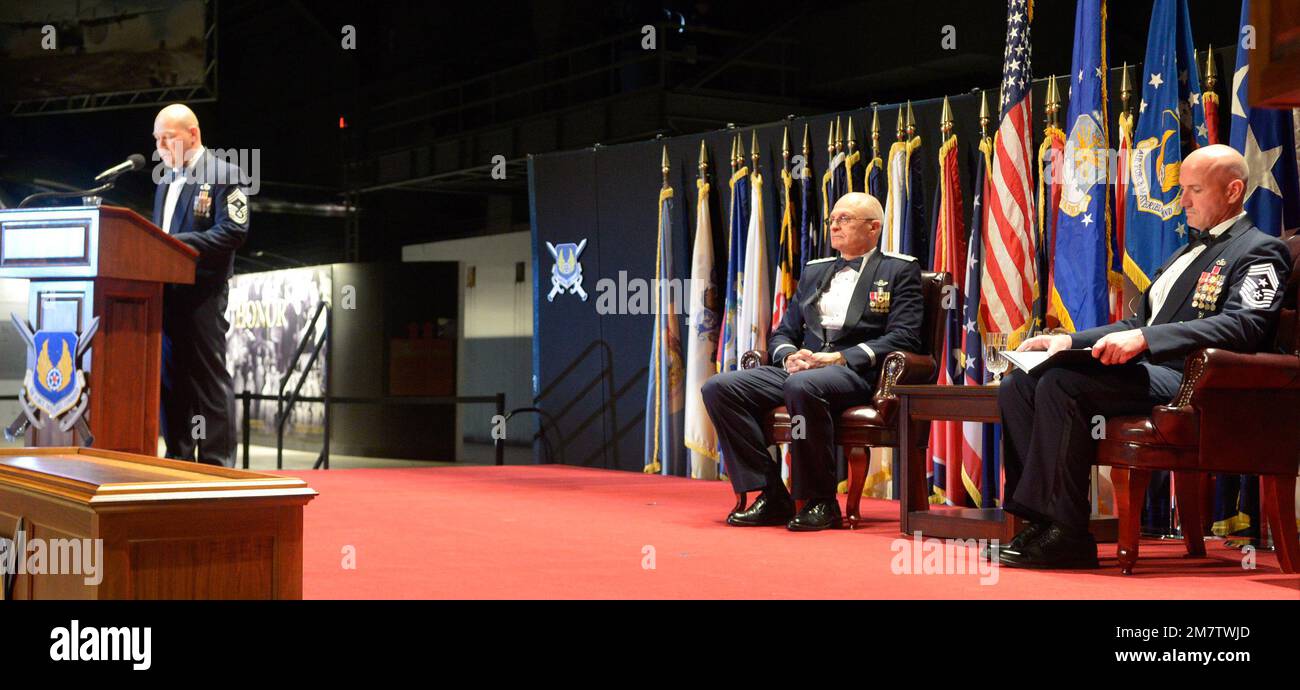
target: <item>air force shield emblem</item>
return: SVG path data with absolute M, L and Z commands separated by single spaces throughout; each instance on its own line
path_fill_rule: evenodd
M 579 256 L 585 247 L 587 240 L 583 239 L 579 244 L 565 243 L 557 245 L 547 242 L 547 246 L 555 261 L 552 270 L 552 288 L 547 296 L 548 302 L 553 301 L 556 295 L 568 292 L 579 295 L 582 301 L 586 301 L 588 296 L 582 287 L 583 277 Z
M 38 409 L 53 417 L 60 416 L 75 404 L 84 386 L 84 376 L 74 368 L 73 356 L 77 343 L 77 334 L 73 332 L 41 330 L 34 334 L 34 348 L 38 353 L 34 369 L 27 372 L 24 384 L 30 402 Z
M 26 372 L 18 398 L 23 410 L 19 416 L 4 432 L 9 441 L 24 434 L 28 424 L 42 430 L 49 419 L 58 420 L 60 430 L 66 432 L 76 427 L 85 446 L 91 445 L 94 439 L 83 417 L 89 401 L 84 373 L 78 367 L 81 358 L 96 333 L 99 321 L 95 317 L 81 336 L 72 331 L 32 331 L 28 323 L 16 315 L 11 315 L 15 327 L 26 342 L 35 364 Z
M 1166 149 L 1170 145 L 1169 140 L 1178 133 L 1179 122 L 1177 114 L 1167 109 L 1161 116 L 1165 128 L 1160 138 L 1150 137 L 1135 143 L 1130 164 L 1130 181 L 1135 199 L 1135 208 L 1140 212 L 1155 214 L 1164 222 L 1182 213 L 1182 191 L 1179 185 L 1180 161 L 1166 163 Z M 1178 155 L 1178 140 L 1174 138 L 1171 159 Z

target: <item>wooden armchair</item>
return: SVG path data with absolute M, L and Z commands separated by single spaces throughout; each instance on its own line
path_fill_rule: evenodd
M 1300 545 L 1297 540 L 1294 492 L 1300 461 L 1300 328 L 1297 318 L 1297 304 L 1300 299 L 1300 235 L 1287 239 L 1293 263 L 1274 340 L 1262 353 L 1247 354 L 1209 348 L 1188 355 L 1182 386 L 1170 404 L 1155 407 L 1149 417 L 1124 417 L 1107 420 L 1105 439 L 1099 441 L 1097 463 L 1111 466 L 1119 517 L 1118 559 L 1123 574 L 1131 574 L 1137 560 L 1140 514 L 1152 470 L 1172 470 L 1178 512 L 1188 555 L 1205 556 L 1203 503 L 1212 473 L 1261 475 L 1261 509 L 1272 532 L 1283 572 L 1300 572 Z
M 849 469 L 849 481 L 844 526 L 854 528 L 860 522 L 860 501 L 870 459 L 869 448 L 874 447 L 897 447 L 898 439 L 896 419 L 898 401 L 892 390 L 895 385 L 935 383 L 939 370 L 934 354 L 942 342 L 944 324 L 941 307 L 944 286 L 951 283 L 950 275 L 946 273 L 923 272 L 924 319 L 921 333 L 922 353 L 893 352 L 887 355 L 880 364 L 880 375 L 873 398 L 866 404 L 845 409 L 836 428 L 836 444 L 845 448 Z M 767 439 L 770 444 L 784 444 L 792 442 L 790 416 L 784 405 L 771 410 L 766 423 Z M 741 369 L 749 369 L 770 363 L 768 352 L 756 350 L 745 353 L 741 359 Z M 737 497 L 736 510 L 744 509 L 748 497 L 741 492 Z

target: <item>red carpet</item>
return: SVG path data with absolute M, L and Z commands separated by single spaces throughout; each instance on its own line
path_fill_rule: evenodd
M 1023 598 L 1117 599 L 1137 598 L 1300 599 L 1300 577 L 1281 574 L 1274 553 L 1260 553 L 1256 571 L 1242 569 L 1239 553 L 1211 541 L 1204 559 L 1186 559 L 1180 542 L 1144 541 L 1137 575 L 1125 577 L 1117 572 L 1113 544 L 1102 545 L 1103 570 L 1046 573 L 999 568 L 995 584 L 981 585 L 981 574 L 894 574 L 897 503 L 864 500 L 864 512 L 880 522 L 859 530 L 796 534 L 781 528 L 730 528 L 722 521 L 733 500 L 728 484 L 559 466 L 472 467 L 419 469 L 368 469 L 285 472 L 303 478 L 321 494 L 305 509 L 305 598 L 913 598 L 988 599 Z M 356 569 L 343 569 L 344 549 L 355 546 Z M 655 569 L 643 569 L 643 547 L 654 547 Z

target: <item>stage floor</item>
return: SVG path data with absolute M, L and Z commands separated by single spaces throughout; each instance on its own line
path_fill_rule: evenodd
M 864 515 L 879 521 L 858 530 L 795 534 L 783 528 L 731 528 L 723 520 L 734 499 L 727 483 L 549 465 L 545 466 L 401 468 L 284 472 L 304 479 L 321 494 L 305 510 L 304 597 L 312 599 L 476 599 L 485 598 L 744 599 L 837 598 L 886 599 L 1298 599 L 1300 577 L 1282 574 L 1275 553 L 1260 552 L 1256 570 L 1242 569 L 1240 553 L 1215 540 L 1207 544 L 1207 558 L 1185 559 L 1181 542 L 1146 540 L 1135 576 L 1120 575 L 1111 544 L 1101 545 L 1102 569 L 1094 571 L 1028 571 L 1002 568 L 980 574 L 973 566 L 972 547 L 954 547 L 948 555 L 967 564 L 963 574 L 925 574 L 924 552 L 898 533 L 897 503 L 864 499 Z M 355 568 L 346 568 L 355 553 Z

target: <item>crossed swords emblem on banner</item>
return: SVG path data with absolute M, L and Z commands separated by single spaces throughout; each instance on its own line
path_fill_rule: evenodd
M 579 244 L 565 243 L 557 245 L 546 242 L 548 248 L 555 261 L 552 268 L 552 288 L 547 296 L 548 302 L 553 301 L 556 294 L 563 294 L 566 290 L 571 293 L 576 294 L 584 301 L 588 300 L 588 295 L 582 287 L 583 278 L 581 265 L 578 261 L 579 256 L 585 247 L 587 240 L 583 239 Z
M 42 430 L 50 420 L 57 421 L 59 430 L 65 432 L 76 428 L 84 446 L 93 445 L 94 438 L 84 418 L 89 399 L 84 374 L 79 367 L 83 354 L 89 347 L 99 325 L 99 317 L 93 318 L 83 333 L 48 331 L 33 331 L 27 321 L 11 313 L 11 318 L 18 332 L 25 341 L 36 365 L 27 371 L 17 399 L 23 410 L 5 430 L 5 438 L 11 441 L 24 435 L 29 426 Z M 75 347 L 67 347 L 69 341 L 75 340 Z M 51 355 L 50 345 L 55 346 L 55 352 Z

